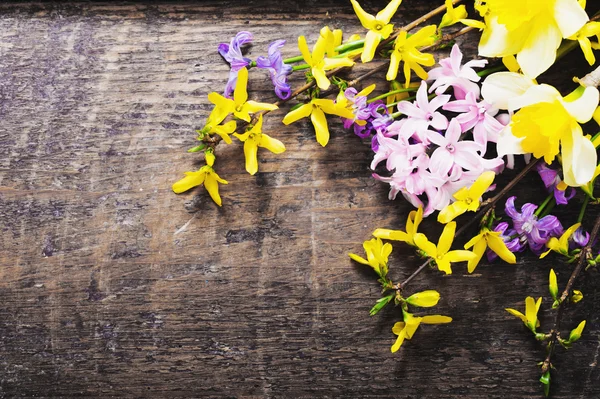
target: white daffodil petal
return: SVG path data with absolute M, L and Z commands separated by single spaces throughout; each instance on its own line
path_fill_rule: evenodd
M 585 24 L 589 20 L 588 16 L 582 6 L 578 2 L 577 0 L 555 0 L 554 11 L 554 17 L 563 37 L 566 38 L 571 36 L 578 32 Z
M 562 98 L 559 92 L 553 87 L 546 84 L 531 86 L 523 95 L 513 98 L 508 101 L 508 109 L 512 111 L 531 105 L 545 102 L 549 104 Z
M 516 138 L 512 133 L 511 125 L 507 125 L 499 134 L 499 138 L 497 143 L 497 147 L 498 157 L 502 157 L 505 155 L 520 154 L 524 154 L 527 152 L 523 150 L 521 143 L 524 138 Z
M 535 78 L 548 69 L 556 61 L 556 52 L 562 40 L 562 36 L 558 25 L 540 17 L 538 21 L 534 21 L 530 31 L 529 35 L 522 48 L 517 55 L 517 60 L 524 74 L 532 78 Z
M 581 97 L 571 102 L 561 101 L 564 107 L 570 115 L 574 117 L 579 123 L 586 123 L 591 119 L 599 103 L 600 98 L 600 94 L 597 88 L 593 87 L 587 87 Z
M 526 26 L 524 26 L 525 29 L 519 28 L 509 32 L 503 24 L 499 24 L 496 17 L 491 17 L 488 22 L 488 27 L 482 34 L 478 49 L 479 55 L 487 57 L 501 57 L 518 53 L 522 47 L 527 37 L 526 33 Z
M 589 139 L 584 137 L 580 125 L 574 122 L 572 128 L 572 132 L 571 137 L 566 138 L 561 141 L 562 147 L 562 156 L 564 175 L 564 182 L 568 185 L 574 187 L 582 186 L 588 183 L 593 177 L 597 161 L 597 156 L 595 147 Z
M 495 108 L 508 110 L 508 101 L 522 95 L 530 88 L 536 85 L 532 79 L 520 74 L 512 72 L 500 72 L 489 75 L 482 84 L 481 94 L 485 101 L 492 104 Z

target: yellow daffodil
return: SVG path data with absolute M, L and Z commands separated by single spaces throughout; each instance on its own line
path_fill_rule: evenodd
M 405 339 L 410 340 L 413 336 L 420 324 L 440 324 L 449 323 L 452 321 L 452 317 L 437 315 L 431 315 L 419 317 L 416 317 L 406 312 L 403 312 L 404 316 L 404 321 L 395 323 L 391 331 L 398 336 L 397 339 L 391 348 L 391 352 L 394 353 L 398 351 Z
M 242 134 L 234 134 L 240 141 L 244 142 L 244 151 L 246 162 L 246 169 L 249 174 L 253 175 L 258 171 L 257 152 L 259 147 L 265 148 L 274 153 L 279 154 L 285 151 L 285 147 L 282 142 L 269 136 L 266 134 L 262 133 L 262 129 L 263 119 L 261 114 L 256 124 L 249 130 Z
M 376 238 L 363 242 L 363 247 L 367 256 L 367 260 L 353 253 L 348 254 L 351 259 L 359 263 L 371 266 L 380 277 L 385 277 L 388 272 L 388 258 L 392 251 L 392 245 L 388 243 L 384 244 L 381 239 Z
M 290 112 L 285 116 L 282 122 L 286 125 L 288 125 L 300 119 L 310 116 L 316 133 L 316 139 L 323 147 L 327 145 L 330 136 L 325 113 L 339 116 L 348 119 L 353 119 L 354 115 L 350 109 L 346 108 L 343 104 L 339 104 L 330 99 L 319 99 L 315 98 Z
M 544 258 L 546 256 L 552 251 L 554 251 L 565 256 L 569 256 L 569 239 L 573 234 L 581 225 L 581 223 L 576 223 L 568 228 L 561 236 L 560 238 L 552 237 L 547 241 L 546 245 L 549 249 L 545 252 L 540 255 L 540 258 Z
M 374 16 L 365 12 L 356 0 L 351 0 L 351 2 L 355 12 L 364 28 L 370 30 L 366 33 L 364 48 L 361 57 L 363 63 L 369 62 L 373 59 L 376 49 L 382 39 L 387 39 L 393 31 L 393 24 L 390 24 L 390 20 L 396 12 L 402 0 L 393 0 L 388 3 L 386 7 Z
M 539 327 L 539 321 L 537 318 L 537 314 L 541 305 L 542 300 L 541 296 L 536 302 L 532 296 L 528 296 L 525 301 L 526 308 L 525 315 L 518 311 L 514 309 L 510 308 L 504 309 L 509 313 L 521 319 L 527 328 L 529 328 L 532 332 L 536 333 L 536 328 Z
M 586 324 L 586 320 L 584 320 L 573 330 L 571 332 L 568 341 L 569 343 L 573 343 L 577 341 L 580 338 L 584 328 Z
M 600 22 L 592 21 L 583 26 L 577 33 L 569 38 L 571 40 L 577 40 L 583 52 L 587 62 L 591 65 L 595 65 L 595 56 L 592 49 L 600 49 L 600 43 L 592 43 L 588 37 L 597 36 L 597 38 L 600 34 Z
M 500 236 L 500 232 L 490 230 L 486 227 L 484 227 L 479 234 L 466 243 L 464 247 L 466 249 L 473 247 L 473 253 L 475 253 L 476 257 L 468 262 L 468 272 L 471 273 L 474 271 L 488 247 L 502 259 L 508 263 L 512 264 L 516 263 L 516 257 L 507 247 L 505 243 Z
M 430 25 L 423 28 L 409 37 L 406 31 L 401 31 L 395 41 L 394 48 L 390 60 L 390 65 L 386 76 L 387 80 L 394 80 L 396 78 L 401 60 L 405 63 L 403 68 L 405 80 L 405 87 L 409 87 L 411 74 L 412 69 L 421 79 L 426 80 L 428 76 L 427 72 L 420 65 L 428 66 L 432 66 L 436 63 L 432 54 L 422 53 L 417 49 L 433 44 L 436 40 L 436 25 Z
M 568 38 L 576 34 L 585 24 L 589 19 L 583 7 L 574 0 L 487 0 L 485 12 L 485 19 L 486 27 L 483 32 L 479 45 L 479 55 L 489 57 L 501 57 L 516 54 L 518 62 L 525 74 L 531 78 L 535 78 L 550 67 L 556 59 L 556 52 L 563 38 Z
M 354 65 L 355 62 L 346 57 L 340 58 L 326 58 L 325 56 L 328 46 L 328 40 L 326 37 L 320 36 L 313 48 L 312 55 L 309 50 L 306 39 L 303 35 L 298 38 L 298 47 L 306 63 L 310 66 L 312 74 L 316 81 L 317 85 L 320 89 L 325 90 L 329 88 L 330 82 L 325 72 L 326 71 L 340 67 L 346 67 Z
M 242 68 L 238 74 L 238 78 L 232 99 L 227 98 L 215 92 L 213 92 L 208 95 L 209 101 L 215 105 L 217 112 L 223 115 L 223 118 L 232 113 L 234 116 L 247 122 L 251 121 L 250 114 L 263 110 L 267 110 L 271 111 L 278 108 L 276 105 L 272 104 L 256 102 L 248 99 L 247 89 L 248 71 L 246 68 Z
M 414 210 L 409 213 L 406 224 L 406 232 L 398 230 L 381 229 L 377 229 L 373 232 L 373 236 L 383 239 L 398 241 L 402 241 L 407 243 L 413 246 L 415 246 L 414 238 L 417 233 L 417 229 L 423 218 L 423 208 L 419 207 L 416 211 Z
M 222 201 L 219 194 L 218 183 L 225 184 L 229 183 L 225 180 L 220 178 L 212 167 L 214 162 L 214 154 L 211 153 L 211 156 L 207 154 L 206 158 L 207 164 L 195 172 L 185 172 L 186 177 L 173 184 L 172 189 L 175 193 L 179 194 L 199 185 L 203 184 L 213 200 L 218 206 L 222 206 Z
M 428 256 L 437 264 L 439 270 L 448 274 L 452 274 L 451 263 L 465 261 L 469 261 L 475 258 L 476 256 L 473 252 L 465 250 L 456 250 L 450 251 L 455 234 L 456 226 L 456 222 L 451 222 L 446 224 L 438 242 L 437 246 L 428 240 L 424 234 L 419 233 L 414 236 L 414 241 L 417 247 L 423 251 Z
M 406 298 L 406 302 L 411 305 L 421 307 L 431 307 L 436 306 L 440 298 L 440 294 L 434 290 L 428 290 L 416 293 L 415 293 L 410 296 Z
M 437 221 L 444 224 L 451 221 L 458 216 L 468 211 L 477 211 L 480 205 L 481 196 L 485 193 L 493 182 L 496 174 L 492 171 L 486 171 L 481 174 L 469 188 L 464 187 L 457 191 L 453 196 L 456 200 L 454 203 L 448 205 L 440 211 Z
M 581 291 L 579 290 L 573 290 L 573 293 L 571 297 L 571 302 L 576 303 L 577 303 L 583 299 L 583 295 Z

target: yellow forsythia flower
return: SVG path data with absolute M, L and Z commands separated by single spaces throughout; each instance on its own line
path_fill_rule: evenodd
M 453 0 L 445 0 L 446 12 L 443 16 L 441 21 L 439 25 L 439 29 L 450 26 L 462 21 L 468 16 L 465 5 L 461 5 L 455 8 L 453 4 Z M 477 20 L 473 22 L 478 22 Z
M 325 90 L 329 88 L 330 82 L 326 75 L 325 71 L 326 71 L 340 67 L 350 66 L 354 65 L 354 62 L 348 58 L 326 58 L 325 55 L 328 47 L 327 38 L 320 36 L 313 48 L 312 55 L 309 50 L 306 39 L 303 35 L 298 38 L 298 47 L 305 61 L 311 68 L 311 72 L 316 81 L 317 85 L 320 89 Z
M 440 324 L 449 323 L 452 321 L 452 317 L 437 315 L 431 315 L 420 317 L 416 317 L 406 312 L 403 312 L 404 316 L 404 321 L 395 323 L 391 331 L 398 336 L 391 348 L 391 352 L 394 353 L 398 351 L 405 339 L 410 340 L 413 336 L 420 324 Z
M 251 121 L 250 114 L 263 110 L 274 110 L 278 108 L 276 105 L 272 104 L 256 102 L 248 99 L 247 89 L 248 75 L 248 71 L 246 68 L 242 68 L 238 74 L 238 78 L 232 99 L 227 98 L 215 92 L 213 92 L 208 95 L 209 101 L 215 105 L 219 113 L 226 116 L 233 112 L 234 116 L 247 122 Z
M 240 141 L 244 142 L 244 151 L 246 162 L 246 169 L 249 174 L 253 175 L 258 171 L 257 152 L 259 147 L 265 148 L 276 154 L 282 153 L 285 151 L 285 147 L 282 142 L 263 133 L 262 131 L 263 118 L 261 114 L 256 124 L 249 130 L 242 134 L 234 134 Z
M 484 227 L 479 234 L 466 243 L 464 247 L 466 249 L 473 247 L 473 253 L 475 253 L 476 257 L 468 262 L 468 272 L 472 273 L 475 269 L 483 256 L 488 247 L 502 259 L 508 263 L 512 264 L 516 263 L 516 257 L 507 247 L 505 243 L 500 236 L 501 232 L 492 231 L 485 227 Z
M 486 171 L 481 174 L 469 188 L 463 187 L 453 195 L 456 201 L 442 209 L 438 215 L 438 222 L 445 224 L 451 221 L 458 216 L 468 211 L 476 211 L 480 205 L 480 198 L 488 189 L 493 182 L 496 174 L 492 171 Z
M 367 256 L 367 260 L 353 253 L 349 253 L 349 257 L 353 260 L 359 263 L 371 266 L 380 277 L 386 277 L 388 270 L 388 258 L 392 251 L 392 245 L 388 243 L 384 244 L 380 239 L 376 238 L 363 242 L 363 247 Z
M 406 31 L 401 31 L 395 41 L 394 48 L 390 60 L 390 65 L 386 76 L 387 80 L 392 80 L 396 79 L 401 60 L 405 63 L 403 68 L 405 80 L 405 87 L 409 87 L 412 69 L 423 80 L 427 79 L 428 74 L 420 65 L 428 66 L 432 66 L 436 63 L 432 54 L 422 53 L 417 48 L 428 46 L 432 44 L 436 41 L 436 33 L 437 29 L 435 25 L 430 25 L 423 28 L 409 37 Z
M 571 297 L 571 302 L 576 303 L 577 303 L 583 299 L 583 295 L 581 291 L 579 290 L 573 290 L 573 293 Z
M 364 48 L 361 57 L 363 63 L 369 62 L 373 59 L 376 49 L 381 40 L 389 37 L 393 30 L 393 24 L 388 23 L 396 12 L 402 0 L 391 0 L 386 7 L 374 16 L 365 12 L 356 0 L 351 0 L 355 12 L 364 28 L 370 30 L 366 33 Z
M 592 49 L 600 49 L 600 43 L 592 43 L 589 39 L 589 37 L 594 36 L 600 36 L 600 22 L 593 21 L 588 23 L 581 28 L 576 34 L 567 39 L 573 40 L 577 40 L 583 52 L 587 62 L 591 65 L 595 65 L 595 56 Z
M 424 234 L 420 233 L 415 235 L 414 240 L 416 246 L 420 249 L 436 263 L 440 271 L 443 271 L 447 274 L 452 274 L 451 263 L 465 261 L 469 261 L 475 258 L 476 256 L 473 252 L 465 250 L 456 250 L 450 251 L 455 234 L 456 226 L 456 222 L 451 222 L 446 224 L 438 242 L 437 246 L 428 240 Z
M 415 246 L 414 237 L 417 233 L 417 229 L 423 218 L 423 208 L 419 207 L 416 211 L 414 210 L 409 213 L 408 218 L 406 224 L 406 232 L 398 230 L 381 229 L 377 229 L 373 232 L 373 236 L 383 239 L 399 241 L 402 241 L 414 246 Z
M 529 328 L 534 333 L 539 325 L 539 321 L 537 318 L 537 314 L 541 305 L 542 300 L 541 296 L 536 302 L 532 296 L 528 296 L 525 301 L 526 308 L 525 315 L 515 309 L 509 308 L 504 309 L 511 314 L 521 319 L 527 328 Z
M 581 225 L 581 223 L 576 223 L 568 228 L 558 239 L 555 237 L 551 237 L 546 244 L 549 249 L 545 252 L 540 255 L 540 258 L 543 258 L 551 252 L 549 251 L 554 251 L 563 255 L 568 256 L 569 254 L 569 239 L 572 235 Z
M 195 172 L 185 172 L 186 177 L 173 184 L 172 188 L 175 193 L 179 194 L 199 185 L 203 184 L 213 200 L 218 206 L 222 206 L 222 202 L 218 188 L 218 183 L 225 184 L 229 183 L 225 180 L 220 178 L 211 166 L 206 165 Z
M 291 111 L 285 116 L 282 122 L 286 125 L 288 125 L 300 119 L 310 116 L 316 133 L 316 139 L 323 147 L 327 145 L 330 136 L 325 113 L 339 116 L 348 119 L 354 119 L 354 114 L 342 104 L 339 104 L 330 99 L 318 99 L 314 98 L 308 103 L 304 104 L 298 108 Z
M 551 295 L 551 296 L 555 301 L 557 300 L 558 290 L 558 285 L 557 278 L 556 274 L 553 269 L 550 269 L 549 278 L 549 291 Z

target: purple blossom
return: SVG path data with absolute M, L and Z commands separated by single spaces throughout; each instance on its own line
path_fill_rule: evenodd
M 496 143 L 498 139 L 499 133 L 505 126 L 494 117 L 499 112 L 491 104 L 484 101 L 478 102 L 474 92 L 468 92 L 464 100 L 458 100 L 445 104 L 442 109 L 462 114 L 456 117 L 461 126 L 463 133 L 473 128 L 473 137 L 476 142 L 482 145 L 485 152 L 488 141 Z
M 268 69 L 272 81 L 275 87 L 275 92 L 279 98 L 286 100 L 290 97 L 292 91 L 290 85 L 286 83 L 286 78 L 292 71 L 292 67 L 284 63 L 280 50 L 285 45 L 286 41 L 284 40 L 278 40 L 271 43 L 268 50 L 268 57 L 261 56 L 257 58 L 256 64 L 258 68 Z
M 416 95 L 416 99 L 414 103 L 407 101 L 401 101 L 397 107 L 400 112 L 408 117 L 402 127 L 402 131 L 407 131 L 420 135 L 427 130 L 430 126 L 437 130 L 442 130 L 448 128 L 448 119 L 436 110 L 446 104 L 450 99 L 451 95 L 439 95 L 429 101 L 427 93 L 427 85 L 425 81 L 422 81 Z M 420 137 L 422 142 L 427 143 L 426 137 Z
M 588 243 L 590 238 L 590 234 L 582 229 L 581 225 L 579 228 L 575 230 L 575 231 L 571 237 L 571 240 L 574 247 L 578 247 L 581 248 L 585 247 Z
M 520 240 L 519 235 L 514 229 L 509 229 L 509 224 L 506 222 L 501 222 L 493 228 L 493 231 L 501 233 L 500 237 L 506 245 L 509 251 L 514 252 L 522 252 L 526 247 L 526 241 Z M 486 253 L 488 261 L 493 261 L 499 256 L 491 250 L 488 250 Z
M 445 92 L 452 85 L 455 97 L 460 100 L 465 98 L 468 92 L 472 92 L 478 99 L 480 92 L 480 88 L 475 82 L 479 82 L 481 78 L 477 74 L 472 68 L 474 67 L 481 68 L 487 64 L 487 60 L 472 60 L 461 66 L 463 56 L 457 44 L 452 47 L 450 58 L 440 60 L 440 67 L 431 70 L 428 75 L 430 80 L 434 80 L 429 91 L 434 92 L 439 95 Z
M 242 31 L 237 33 L 235 37 L 231 40 L 230 44 L 224 43 L 219 44 L 218 51 L 221 55 L 231 66 L 229 77 L 224 93 L 225 96 L 231 98 L 236 84 L 239 70 L 247 66 L 251 63 L 250 59 L 243 57 L 241 49 L 242 46 L 252 41 L 253 37 L 250 32 Z
M 570 199 L 574 197 L 576 193 L 574 188 L 569 187 L 565 190 L 560 190 L 559 185 L 562 181 L 559 175 L 557 170 L 551 169 L 545 162 L 539 164 L 536 168 L 547 190 L 554 193 L 554 197 L 557 204 L 566 205 Z
M 505 212 L 513 221 L 514 228 L 517 233 L 525 237 L 531 250 L 536 253 L 541 253 L 544 246 L 550 237 L 555 236 L 560 236 L 563 232 L 563 228 L 558 219 L 552 215 L 547 215 L 540 219 L 533 213 L 539 206 L 529 203 L 524 204 L 519 212 L 515 209 L 514 202 L 516 197 L 513 196 L 507 199 L 505 206 Z
M 355 88 L 351 87 L 345 90 L 343 95 L 348 101 L 352 105 L 352 109 L 355 116 L 354 119 L 350 119 L 342 118 L 343 124 L 346 129 L 353 127 L 355 134 L 362 139 L 367 138 L 377 131 L 384 129 L 393 122 L 383 101 L 379 100 L 372 103 L 367 102 L 367 96 L 359 95 Z M 377 147 L 377 142 L 374 138 L 375 147 Z

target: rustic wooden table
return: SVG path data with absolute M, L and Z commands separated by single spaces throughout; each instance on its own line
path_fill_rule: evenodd
M 295 2 L 239 1 L 177 3 L 4 3 L 0 5 L 0 339 L 0 397 L 81 396 L 108 397 L 373 398 L 540 398 L 538 362 L 544 358 L 543 349 L 504 308 L 522 308 L 525 295 L 547 296 L 548 262 L 553 262 L 563 286 L 572 268 L 553 258 L 544 264 L 525 256 L 517 265 L 483 264 L 470 276 L 461 265 L 451 277 L 426 272 L 413 283 L 414 290 L 437 288 L 443 297 L 436 311 L 454 317 L 452 325 L 425 327 L 395 355 L 388 350 L 395 338 L 390 329 L 400 315 L 391 308 L 372 318 L 367 313 L 380 294 L 372 272 L 348 260 L 347 251 L 361 251 L 361 243 L 377 227 L 402 227 L 410 207 L 403 201 L 387 201 L 387 187 L 369 176 L 370 148 L 335 122 L 330 143 L 324 150 L 315 142 L 313 129 L 306 121 L 284 127 L 279 121 L 285 111 L 274 113 L 264 122 L 268 131 L 287 145 L 286 154 L 259 153 L 260 172 L 250 177 L 244 170 L 240 144 L 218 149 L 218 172 L 231 183 L 221 189 L 224 207 L 218 208 L 201 188 L 177 197 L 169 187 L 201 157 L 186 153 L 210 108 L 205 94 L 222 90 L 229 69 L 216 52 L 217 43 L 226 42 L 239 30 L 250 30 L 256 37 L 249 56 L 264 55 L 269 42 L 280 37 L 289 41 L 284 55 L 294 55 L 297 35 L 306 34 L 311 43 L 325 23 L 350 33 L 363 33 L 348 2 L 330 0 Z M 586 298 L 569 312 L 565 327 L 587 318 L 585 336 L 567 353 L 559 353 L 554 391 L 557 398 L 599 398 L 600 304 L 596 273 L 589 273 L 579 286 Z M 418 267 L 419 261 L 409 248 L 395 244 L 390 275 L 399 280 Z M 406 0 L 400 9 L 397 25 L 411 21 L 434 6 L 427 0 Z M 578 53 L 547 74 L 547 80 L 586 73 Z M 251 74 L 251 97 L 274 100 L 269 80 Z M 533 173 L 517 189 L 522 198 L 539 198 L 541 182 Z M 473 56 L 476 34 L 458 40 Z M 548 301 L 541 314 L 542 323 L 551 323 Z M 366 2 L 365 8 L 378 9 L 382 3 Z

